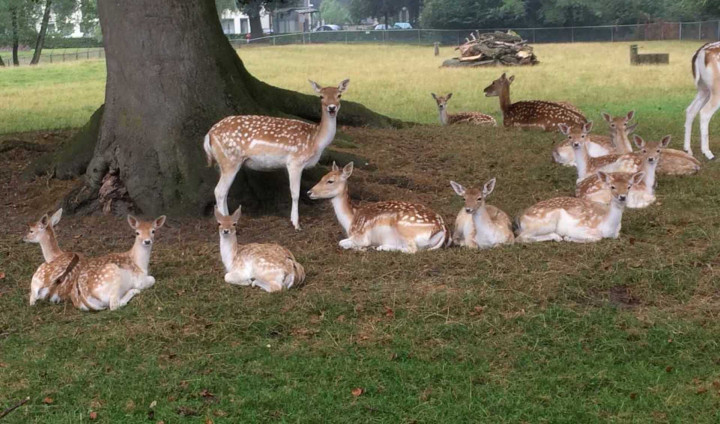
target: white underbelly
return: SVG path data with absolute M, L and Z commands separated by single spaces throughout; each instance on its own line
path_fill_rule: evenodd
M 258 155 L 252 156 L 246 160 L 244 165 L 251 169 L 261 171 L 277 169 L 281 168 L 285 168 L 287 163 L 287 156 L 281 154 L 275 155 L 271 155 Z

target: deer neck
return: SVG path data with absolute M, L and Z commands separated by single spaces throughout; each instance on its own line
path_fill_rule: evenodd
M 40 242 L 41 249 L 46 263 L 50 263 L 64 253 L 59 247 L 54 231 L 49 225 L 46 232 L 47 236 L 43 238 Z
M 629 153 L 633 151 L 627 132 L 623 129 L 617 127 L 611 134 L 612 142 L 617 152 L 622 154 Z
M 587 149 L 584 143 L 580 147 L 579 151 L 580 152 L 576 151 L 575 158 L 576 167 L 579 181 L 587 176 L 588 169 L 589 163 L 588 165 L 589 159 Z
M 152 245 L 143 245 L 143 244 L 139 237 L 138 237 L 130 251 L 128 252 L 131 259 L 134 264 L 143 271 L 144 274 L 148 274 L 149 263 L 152 249 Z
M 446 107 L 439 109 L 439 115 L 440 123 L 443 125 L 447 125 L 448 123 L 448 115 Z
M 604 219 L 601 224 L 601 230 L 605 236 L 614 236 L 618 234 L 621 226 L 621 221 L 625 206 L 625 203 L 621 203 L 614 198 L 611 201 L 609 209 Z
M 481 228 L 487 228 L 491 221 L 485 204 L 484 199 L 482 204 L 472 215 L 473 222 L 476 229 Z
M 645 184 L 645 188 L 647 193 L 652 194 L 654 190 L 655 180 L 656 182 L 656 177 L 657 161 L 653 162 L 652 164 L 645 161 L 645 164 L 643 168 L 644 173 L 643 183 Z
M 502 111 L 504 115 L 508 113 L 511 105 L 510 94 L 510 89 L 509 84 L 503 86 L 501 90 L 499 98 L 500 100 L 500 106 Z
M 346 186 L 340 195 L 337 196 L 332 199 L 332 204 L 338 221 L 348 235 L 354 216 L 354 211 L 352 207 L 348 190 Z
M 235 257 L 238 249 L 237 238 L 237 234 L 230 234 L 226 236 L 220 236 L 220 247 L 221 259 L 226 270 L 228 273 L 232 270 Z
M 331 117 L 325 108 L 323 108 L 321 120 L 317 128 L 315 135 L 315 144 L 317 147 L 316 151 L 321 152 L 332 142 L 336 134 L 337 122 L 337 113 L 335 117 Z

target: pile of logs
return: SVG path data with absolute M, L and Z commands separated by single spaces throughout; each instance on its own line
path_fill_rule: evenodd
M 480 33 L 476 31 L 470 34 L 465 43 L 455 49 L 460 51 L 461 56 L 444 61 L 443 66 L 455 67 L 462 66 L 471 67 L 505 65 L 509 66 L 518 65 L 534 65 L 539 63 L 530 45 L 517 34 L 512 31 L 504 32 L 497 31 L 492 33 Z

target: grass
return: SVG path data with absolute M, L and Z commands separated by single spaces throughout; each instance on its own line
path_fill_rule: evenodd
M 720 418 L 720 319 L 720 213 L 720 167 L 706 162 L 697 177 L 659 178 L 659 205 L 625 213 L 621 238 L 588 245 L 549 243 L 479 251 L 455 249 L 409 255 L 374 252 L 344 252 L 336 246 L 342 234 L 327 201 L 301 204 L 302 232 L 296 233 L 287 222 L 288 205 L 280 205 L 276 215 L 243 217 L 240 241 L 278 241 L 294 251 L 309 273 L 306 286 L 275 295 L 223 283 L 215 227 L 209 219 L 173 218 L 159 233 L 150 269 L 159 282 L 116 313 L 82 313 L 70 307 L 44 304 L 27 308 L 28 279 L 41 259 L 37 246 L 18 243 L 25 222 L 53 204 L 74 182 L 21 180 L 19 171 L 38 154 L 14 149 L 0 157 L 0 194 L 6 218 L 0 224 L 0 320 L 0 406 L 30 396 L 32 401 L 6 417 L 5 422 L 88 423 L 90 411 L 98 412 L 98 422 L 324 422 L 662 422 L 718 422 Z M 447 183 L 450 178 L 470 186 L 496 175 L 499 182 L 489 201 L 513 215 L 539 199 L 573 193 L 573 170 L 550 163 L 550 145 L 557 135 L 467 127 L 442 128 L 436 125 L 396 130 L 346 129 L 344 137 L 358 145 L 352 152 L 372 159 L 377 171 L 356 170 L 351 179 L 351 194 L 361 200 L 402 199 L 426 203 L 450 220 L 462 205 Z M 307 75 L 325 84 L 348 75 L 352 81 L 347 97 L 403 119 L 434 122 L 434 107 L 427 91 L 454 91 L 457 110 L 475 108 L 497 114 L 496 99 L 481 98 L 480 90 L 501 70 L 438 70 L 429 49 L 377 47 L 381 72 L 370 72 L 369 46 L 324 46 L 240 50 L 251 71 L 267 81 L 303 91 Z M 515 98 L 541 97 L 574 101 L 587 111 L 637 109 L 641 135 L 681 134 L 682 109 L 692 96 L 686 61 L 692 44 L 647 44 L 654 51 L 670 50 L 673 65 L 662 68 L 626 68 L 630 74 L 613 71 L 607 56 L 625 57 L 627 45 L 538 46 L 541 67 L 516 70 Z M 64 248 L 95 254 L 127 248 L 133 234 L 120 217 L 64 217 L 58 234 Z M 74 66 L 103 75 L 100 61 L 6 71 L 14 79 L 24 72 L 57 72 L 69 84 Z M 399 74 L 409 60 L 423 61 L 431 77 L 415 69 Z M 593 77 L 589 49 L 607 49 L 607 55 L 598 55 Z M 53 83 L 29 80 L 24 85 L 41 91 Z M 583 58 L 575 68 L 552 57 Z M 282 58 L 292 58 L 297 66 L 283 68 Z

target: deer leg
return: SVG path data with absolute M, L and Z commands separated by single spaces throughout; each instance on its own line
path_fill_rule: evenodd
M 697 95 L 686 110 L 685 132 L 684 145 L 684 151 L 692 155 L 691 142 L 692 127 L 695 117 L 707 102 L 710 97 L 709 91 L 703 86 L 699 86 Z
M 296 230 L 300 230 L 298 205 L 299 201 L 301 177 L 302 176 L 303 166 L 292 164 L 288 166 L 289 183 L 292 202 L 291 217 L 291 222 Z
M 109 310 L 115 310 L 119 308 L 124 307 L 136 294 L 140 293 L 140 289 L 131 289 L 125 293 L 122 297 L 111 299 L 109 306 Z
M 214 190 L 216 200 L 216 204 L 220 211 L 225 215 L 229 215 L 229 212 L 227 202 L 227 195 L 236 175 L 240 168 L 242 161 L 236 165 L 227 167 L 221 167 L 220 170 L 221 175 L 217 184 Z
M 712 117 L 720 105 L 720 93 L 713 93 L 708 103 L 704 105 L 700 112 L 701 152 L 710 160 L 714 159 L 714 156 L 709 148 L 709 124 Z

